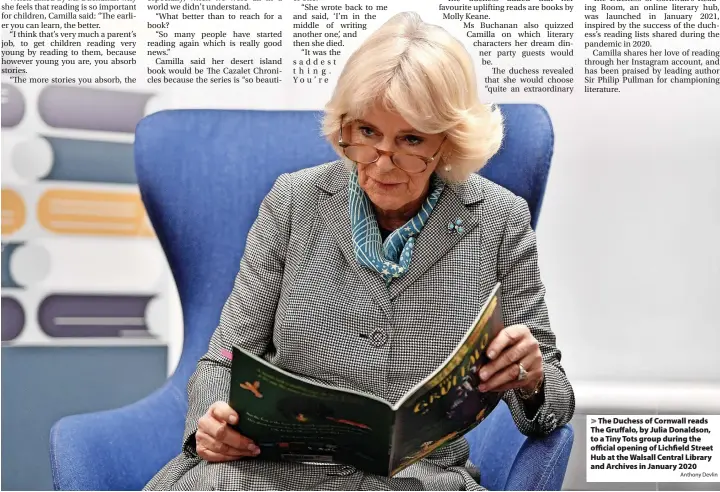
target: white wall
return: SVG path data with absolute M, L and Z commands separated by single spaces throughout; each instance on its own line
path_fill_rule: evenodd
M 666 88 L 646 89 L 613 97 L 591 97 L 548 104 L 557 132 L 556 154 L 538 234 L 554 324 L 565 348 L 565 366 L 575 380 L 720 382 L 720 361 L 716 355 L 720 340 L 717 304 L 720 297 L 720 134 L 716 118 L 720 105 L 720 88 L 708 87 L 691 91 L 676 88 L 672 96 Z

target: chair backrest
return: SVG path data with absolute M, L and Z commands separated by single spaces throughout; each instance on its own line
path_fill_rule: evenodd
M 136 172 L 143 201 L 168 260 L 176 282 L 184 314 L 184 343 L 181 359 L 173 377 L 174 383 L 184 386 L 200 358 L 207 349 L 209 339 L 217 324 L 222 307 L 231 290 L 244 248 L 246 235 L 256 216 L 261 201 L 281 173 L 297 170 L 337 159 L 332 147 L 319 136 L 320 112 L 306 111 L 202 110 L 169 110 L 148 115 L 137 125 L 135 143 Z M 552 124 L 546 111 L 538 105 L 511 104 L 498 106 L 504 116 L 506 129 L 503 147 L 480 173 L 526 199 L 536 226 L 548 175 L 553 147 Z

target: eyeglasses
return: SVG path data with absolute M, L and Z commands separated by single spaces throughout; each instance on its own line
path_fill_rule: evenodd
M 369 145 L 347 143 L 343 141 L 343 120 L 345 115 L 342 115 L 340 123 L 340 134 L 338 144 L 346 157 L 357 163 L 364 164 L 371 164 L 377 162 L 382 155 L 388 155 L 395 166 L 409 173 L 420 173 L 426 170 L 429 164 L 433 162 L 437 157 L 447 136 L 444 137 L 438 149 L 432 157 L 427 157 L 415 154 L 400 152 L 394 152 L 381 150 Z

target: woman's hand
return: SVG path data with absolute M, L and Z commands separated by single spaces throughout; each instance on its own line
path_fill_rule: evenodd
M 207 412 L 198 420 L 198 429 L 196 433 L 196 453 L 203 459 L 210 462 L 221 462 L 237 460 L 244 457 L 253 457 L 258 455 L 260 450 L 254 443 L 229 426 L 238 423 L 238 415 L 226 402 L 218 401 L 211 405 Z
M 544 375 L 543 368 L 543 361 L 538 341 L 534 338 L 527 326 L 523 325 L 512 325 L 501 331 L 489 346 L 487 352 L 490 362 L 479 369 L 480 382 L 479 391 L 492 391 L 503 392 L 508 390 L 522 388 L 528 391 L 532 391 L 539 387 Z M 527 372 L 527 377 L 522 380 L 518 380 L 520 369 L 519 363 Z

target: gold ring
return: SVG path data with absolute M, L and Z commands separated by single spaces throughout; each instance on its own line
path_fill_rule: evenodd
M 517 379 L 519 381 L 523 381 L 528 378 L 528 373 L 526 369 L 523 367 L 522 363 L 518 363 L 519 371 L 519 373 Z

